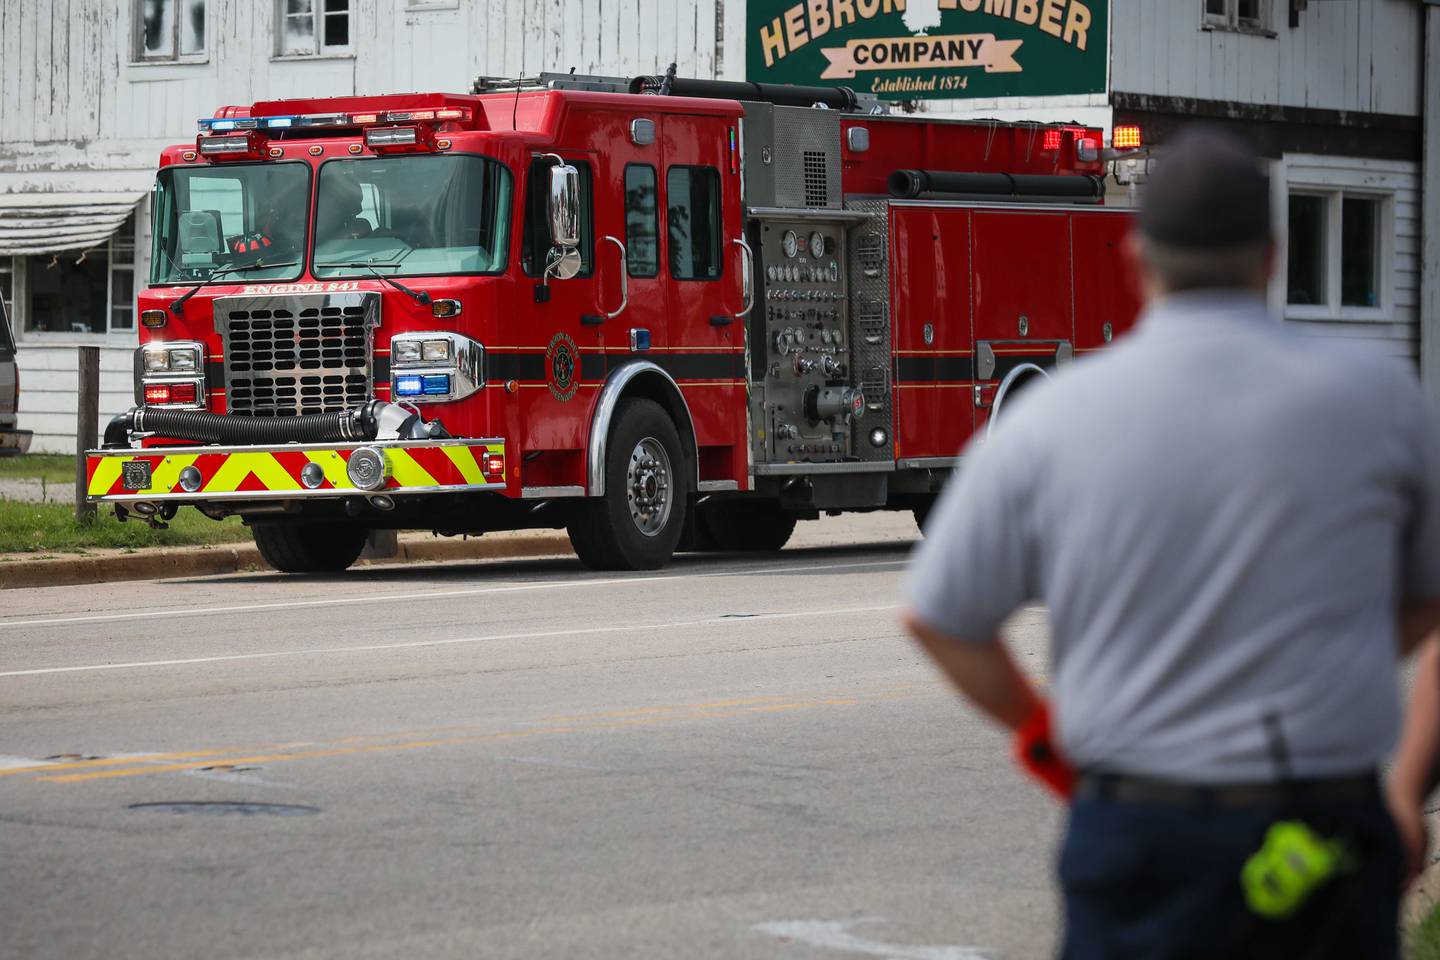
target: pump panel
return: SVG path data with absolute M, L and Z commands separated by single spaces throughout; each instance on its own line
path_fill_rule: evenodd
M 754 453 L 758 462 L 834 462 L 852 458 L 852 423 L 865 412 L 864 398 L 855 379 L 851 355 L 846 252 L 848 228 L 844 219 L 812 215 L 788 217 L 778 210 L 774 217 L 760 220 L 754 235 L 758 237 L 757 261 L 762 295 L 756 307 L 764 321 L 752 324 L 752 374 L 760 387 Z

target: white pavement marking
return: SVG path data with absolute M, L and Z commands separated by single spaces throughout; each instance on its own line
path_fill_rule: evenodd
M 863 923 L 884 922 L 879 918 L 864 918 L 857 920 L 842 922 L 818 921 L 794 921 L 763 923 L 755 926 L 754 930 L 779 938 L 797 941 L 816 948 L 885 958 L 889 960 L 991 960 L 992 955 L 973 947 L 955 946 L 923 946 L 895 945 L 859 938 L 849 932 L 850 927 Z
M 839 609 L 823 609 L 761 614 L 740 618 L 722 616 L 691 620 L 519 633 L 457 638 L 297 650 L 288 650 L 206 657 L 39 668 L 0 672 L 0 678 L 54 674 L 172 666 L 330 654 L 339 654 L 530 639 L 538 639 L 704 626 L 730 626 L 749 625 L 767 621 L 805 617 L 826 617 L 899 610 L 899 604 Z
M 891 560 L 732 569 L 706 573 L 550 581 L 473 589 L 365 596 L 210 607 L 140 610 L 124 613 L 7 621 L 0 621 L 0 629 L 23 627 L 121 621 L 140 621 L 164 617 L 178 617 L 288 609 L 450 598 L 550 589 L 641 584 L 648 584 L 749 575 L 888 566 L 902 566 L 908 562 L 904 557 Z

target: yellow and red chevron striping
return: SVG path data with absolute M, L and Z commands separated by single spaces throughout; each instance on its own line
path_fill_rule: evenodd
M 91 454 L 87 459 L 88 493 L 91 498 L 171 496 L 194 498 L 217 495 L 292 493 L 306 495 L 359 491 L 345 470 L 354 447 L 274 450 L 250 449 L 209 452 L 194 448 L 176 448 L 119 454 Z M 457 443 L 407 447 L 378 445 L 391 472 L 382 490 L 396 492 L 408 490 L 445 490 L 504 487 L 504 475 L 487 477 L 483 467 L 485 454 L 505 455 L 503 441 Z M 139 489 L 125 483 L 125 463 L 147 463 L 138 473 L 149 477 L 148 485 Z M 200 487 L 190 492 L 179 487 L 180 474 L 191 466 L 200 474 Z M 322 479 L 311 487 L 302 482 L 302 472 L 312 464 L 319 466 Z

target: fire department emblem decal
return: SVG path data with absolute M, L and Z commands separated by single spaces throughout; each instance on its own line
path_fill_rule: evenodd
M 578 387 L 579 372 L 578 368 L 579 358 L 578 350 L 574 342 L 569 336 L 562 332 L 553 337 L 546 351 L 546 369 L 547 381 L 551 394 L 559 401 L 569 401 L 575 394 Z

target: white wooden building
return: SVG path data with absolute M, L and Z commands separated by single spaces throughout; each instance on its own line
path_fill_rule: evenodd
M 133 295 L 148 273 L 149 231 L 145 198 L 161 146 L 194 138 L 196 121 L 222 104 L 288 97 L 417 90 L 465 90 L 476 75 L 518 76 L 553 71 L 623 75 L 660 72 L 674 60 L 682 75 L 743 79 L 746 0 L 4 0 L 0 10 L 0 286 L 21 340 L 22 426 L 36 431 L 35 450 L 73 450 L 76 343 L 102 344 L 102 420 L 130 405 L 130 353 L 135 342 Z M 1141 124 L 1148 138 L 1165 138 L 1180 122 L 1201 116 L 1230 127 L 1257 144 L 1272 161 L 1276 216 L 1290 236 L 1273 299 L 1289 319 L 1322 336 L 1370 338 L 1398 355 L 1420 357 L 1422 277 L 1440 277 L 1440 242 L 1433 239 L 1422 271 L 1422 151 L 1427 83 L 1431 116 L 1440 116 L 1440 72 L 1425 73 L 1424 43 L 1440 48 L 1438 8 L 1411 0 L 1110 0 L 1110 79 L 1106 93 L 1023 101 L 938 101 L 921 107 L 969 116 Z M 910 0 L 911 8 L 955 9 L 959 0 Z M 1128 202 L 1134 193 L 1121 185 L 1111 202 Z M 1433 366 L 1440 382 L 1440 346 Z

